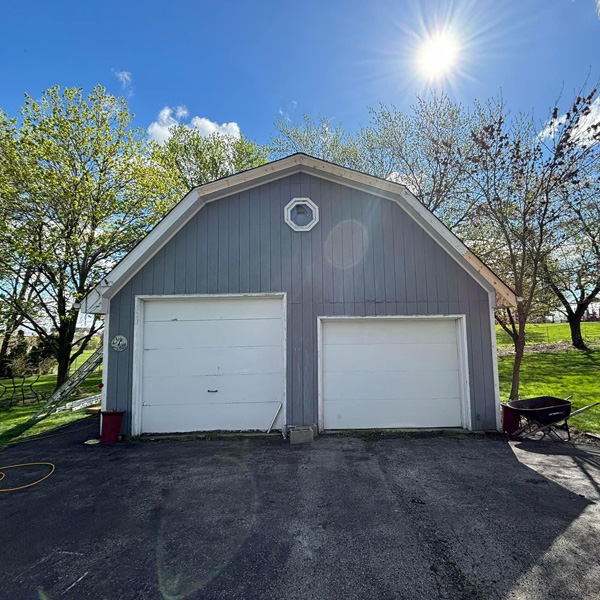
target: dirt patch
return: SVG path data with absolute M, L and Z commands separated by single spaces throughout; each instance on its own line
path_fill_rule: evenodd
M 600 435 L 595 434 L 581 431 L 577 429 L 571 429 L 571 438 L 573 445 L 577 446 L 590 447 L 594 448 L 600 451 Z
M 576 349 L 572 346 L 570 342 L 564 341 L 560 341 L 558 342 L 526 345 L 525 350 L 525 354 L 530 354 L 554 352 L 560 352 L 570 350 L 576 351 Z M 512 346 L 503 346 L 498 349 L 498 356 L 507 356 L 516 354 Z

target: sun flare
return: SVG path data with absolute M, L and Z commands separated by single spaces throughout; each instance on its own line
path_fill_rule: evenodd
M 456 39 L 448 33 L 439 33 L 429 37 L 423 41 L 418 53 L 418 63 L 419 69 L 424 76 L 430 79 L 436 79 L 449 74 L 456 66 L 458 61 L 460 48 Z

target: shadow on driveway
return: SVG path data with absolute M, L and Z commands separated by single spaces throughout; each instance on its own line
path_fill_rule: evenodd
M 474 436 L 461 439 L 434 437 L 363 439 L 321 436 L 314 444 L 293 447 L 278 439 L 247 439 L 239 441 L 139 442 L 108 447 L 82 445 L 90 431 L 79 430 L 67 435 L 15 446 L 0 454 L 0 464 L 50 460 L 57 465 L 53 476 L 35 488 L 0 495 L 2 526 L 0 598 L 84 599 L 294 599 L 499 598 L 593 598 L 600 586 L 597 495 L 599 474 L 596 454 L 557 455 L 556 444 L 512 446 L 498 439 Z

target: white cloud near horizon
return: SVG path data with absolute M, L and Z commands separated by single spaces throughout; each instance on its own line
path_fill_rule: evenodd
M 124 70 L 120 71 L 112 69 L 112 73 L 118 80 L 121 84 L 121 88 L 124 93 L 130 98 L 133 94 L 134 89 L 132 73 Z
M 181 105 L 174 108 L 166 106 L 158 113 L 157 120 L 151 123 L 147 130 L 149 138 L 161 144 L 162 144 L 171 137 L 170 128 L 180 123 L 189 117 L 189 112 L 186 106 Z M 235 122 L 223 123 L 219 124 L 205 117 L 193 116 L 185 127 L 198 130 L 201 135 L 207 136 L 214 134 L 227 135 L 238 139 L 241 135 L 239 125 Z

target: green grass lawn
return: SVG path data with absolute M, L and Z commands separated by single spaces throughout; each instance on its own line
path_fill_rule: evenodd
M 49 396 L 54 390 L 56 383 L 56 374 L 42 375 L 34 385 L 34 389 L 36 393 L 43 397 Z M 80 390 L 87 395 L 93 394 L 99 392 L 98 385 L 101 380 L 101 365 L 99 369 L 86 379 L 80 387 Z M 94 350 L 86 350 L 71 364 L 71 374 L 78 368 L 93 354 Z M 9 379 L 4 380 L 0 378 L 0 383 L 9 386 L 9 389 L 0 400 L 0 408 L 4 405 L 10 394 L 10 390 L 13 382 Z M 35 381 L 35 377 L 26 378 L 24 387 L 26 397 L 32 397 L 31 388 L 28 386 Z M 18 389 L 17 396 L 20 392 L 21 381 L 17 379 Z M 0 396 L 3 390 L 0 386 Z
M 553 343 L 561 341 L 571 342 L 569 323 L 548 323 L 546 324 L 528 324 L 526 330 L 526 343 L 530 344 Z M 600 342 L 600 322 L 587 322 L 581 324 L 584 340 L 588 342 Z M 498 325 L 496 326 L 497 336 L 497 342 L 498 346 L 508 346 L 512 345 L 512 341 L 506 332 Z
M 56 384 L 56 376 L 55 374 L 41 376 L 34 385 L 34 389 L 40 396 L 47 397 L 53 392 Z M 102 377 L 101 371 L 99 369 L 89 376 L 81 385 L 79 389 L 86 395 L 92 395 L 100 392 L 98 385 L 101 381 Z M 31 391 L 28 385 L 35 381 L 35 377 L 31 377 L 25 379 L 25 393 L 26 397 L 31 397 Z M 9 397 L 10 389 L 0 400 L 0 408 Z M 0 380 L 0 382 L 12 386 L 12 380 Z M 20 392 L 20 380 L 17 380 L 18 386 L 17 399 Z M 0 387 L 0 394 L 2 390 Z
M 33 416 L 42 405 L 39 403 L 29 403 L 29 404 L 13 406 L 12 408 L 0 410 L 0 450 L 6 443 L 24 440 L 31 437 L 47 434 L 58 428 L 70 423 L 78 421 L 91 416 L 84 411 L 86 410 L 72 411 L 62 411 L 54 414 L 31 427 L 24 428 L 29 418 Z
M 96 350 L 89 349 L 88 350 L 84 350 L 82 354 L 78 357 L 75 360 L 71 366 L 71 372 L 75 371 L 78 367 L 82 365 L 95 351 Z
M 586 352 L 578 351 L 564 351 L 549 353 L 526 354 L 523 359 L 521 375 L 520 397 L 547 395 L 562 397 L 573 395 L 573 411 L 600 400 L 600 350 Z M 576 427 L 582 430 L 600 434 L 600 405 L 569 421 Z M 501 395 L 502 401 L 507 401 L 510 390 L 514 356 L 498 357 Z
M 81 419 L 88 416 L 85 410 L 77 411 L 64 411 L 53 415 L 31 427 L 27 427 L 29 419 L 43 406 L 43 402 L 33 402 L 29 401 L 25 404 L 18 402 L 9 408 L 0 404 L 0 448 L 8 442 L 42 434 L 53 430 L 64 425 Z M 92 395 L 99 392 L 99 384 L 102 378 L 101 370 L 92 374 L 84 381 L 80 387 L 82 395 Z M 50 395 L 54 389 L 56 378 L 55 374 L 41 377 L 38 383 L 34 386 L 37 392 Z
M 16 380 L 18 384 L 17 394 L 13 401 L 13 406 L 8 408 L 7 404 L 11 394 L 10 386 L 0 399 L 0 448 L 10 440 L 18 440 L 32 436 L 39 435 L 88 416 L 84 410 L 75 412 L 67 411 L 56 413 L 32 427 L 25 428 L 29 419 L 43 406 L 43 400 L 51 395 L 56 385 L 56 374 L 41 376 L 33 386 L 33 388 L 40 398 L 40 402 L 33 402 L 29 400 L 23 405 L 20 394 L 20 381 Z M 79 388 L 80 396 L 94 395 L 100 391 L 98 386 L 102 379 L 101 367 L 85 380 Z M 92 355 L 93 350 L 86 350 L 74 362 L 71 368 L 71 373 L 75 370 Z M 35 381 L 35 376 L 25 379 L 24 391 L 27 398 L 33 398 L 29 385 Z M 0 380 L 5 385 L 12 386 L 12 380 Z M 0 386 L 0 395 L 3 390 Z

